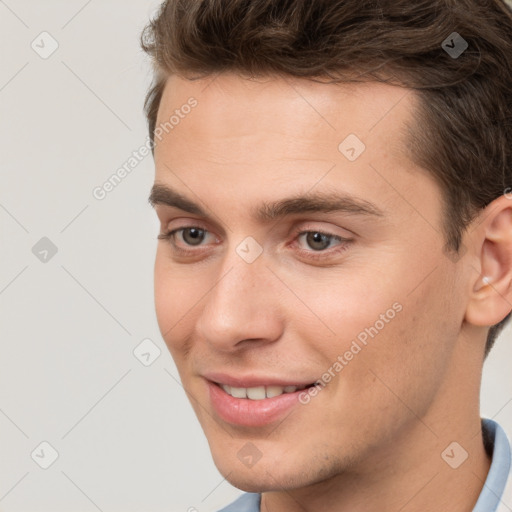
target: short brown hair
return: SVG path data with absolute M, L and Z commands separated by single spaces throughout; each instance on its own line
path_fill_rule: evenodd
M 141 34 L 141 46 L 152 58 L 155 76 L 144 103 L 152 145 L 159 105 L 167 78 L 173 74 L 193 79 L 229 71 L 250 76 L 277 74 L 332 82 L 377 81 L 414 89 L 420 99 L 414 126 L 409 127 L 408 150 L 412 159 L 431 173 L 443 189 L 445 249 L 453 256 L 460 255 L 463 231 L 481 210 L 512 186 L 512 11 L 502 0 L 166 0 Z M 510 312 L 502 321 L 490 328 L 485 349 L 486 357 L 495 339 L 511 316 Z M 450 54 L 449 49 L 455 47 L 455 42 L 469 45 L 461 55 Z

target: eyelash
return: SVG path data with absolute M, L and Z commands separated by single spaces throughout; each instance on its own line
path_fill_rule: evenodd
M 329 238 L 329 241 L 335 240 L 341 242 L 337 249 L 333 250 L 326 249 L 317 251 L 301 249 L 297 249 L 300 254 L 311 260 L 318 260 L 335 255 L 340 254 L 346 250 L 348 245 L 352 240 L 319 230 L 297 230 L 293 233 L 295 242 L 300 236 L 311 233 L 317 233 L 325 236 Z M 170 241 L 174 251 L 178 253 L 179 255 L 188 256 L 199 253 L 199 250 L 188 250 L 178 247 L 174 242 L 177 233 L 182 232 L 188 229 L 197 229 L 209 234 L 209 231 L 199 226 L 184 226 L 159 235 L 156 237 L 160 240 Z

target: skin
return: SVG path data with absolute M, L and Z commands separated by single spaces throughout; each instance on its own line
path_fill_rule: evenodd
M 299 510 L 409 512 L 431 510 L 472 511 L 491 465 L 482 443 L 479 409 L 479 393 L 485 341 L 489 326 L 501 320 L 510 310 L 512 262 L 512 217 L 510 200 L 502 196 L 486 208 L 464 235 L 465 254 L 457 259 L 443 250 L 441 190 L 431 176 L 408 158 L 404 145 L 407 123 L 413 122 L 417 98 L 412 91 L 377 83 L 332 85 L 282 77 L 243 78 L 231 72 L 193 81 L 175 76 L 169 77 L 159 110 L 157 126 L 193 96 L 199 104 L 155 145 L 156 183 L 171 187 L 206 209 L 208 216 L 194 215 L 164 204 L 154 204 L 162 233 L 185 226 L 207 230 L 199 246 L 190 245 L 190 231 L 158 242 L 155 269 L 155 301 L 158 324 L 210 446 L 216 467 L 233 485 L 245 491 L 263 492 L 261 511 L 289 512 Z M 297 405 L 283 421 L 263 427 L 236 427 L 217 417 L 209 398 L 203 373 L 216 370 L 233 375 L 269 375 L 286 379 L 318 380 L 347 351 L 358 334 L 371 326 L 397 302 L 402 308 L 307 405 Z M 251 210 L 260 204 L 307 192 L 350 194 L 378 206 L 384 216 L 365 216 L 341 212 L 297 214 L 263 223 L 251 217 Z M 350 132 L 365 142 L 366 150 L 352 163 L 337 148 Z M 264 249 L 250 265 L 239 256 L 235 248 L 249 235 Z M 440 455 L 455 440 L 470 456 L 455 470 Z M 334 239 L 321 250 L 298 232 L 321 231 L 351 240 L 343 243 Z M 250 441 L 261 453 L 261 459 L 250 468 L 241 463 L 236 453 Z M 176 247 L 191 251 L 191 255 L 178 254 Z

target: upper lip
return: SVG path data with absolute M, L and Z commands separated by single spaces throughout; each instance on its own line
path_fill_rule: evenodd
M 289 379 L 279 378 L 271 376 L 259 376 L 255 375 L 239 376 L 234 376 L 222 373 L 216 373 L 212 372 L 203 374 L 203 377 L 210 381 L 219 384 L 224 384 L 232 387 L 247 388 L 263 386 L 279 386 L 283 387 L 290 386 L 296 386 L 298 387 L 307 386 L 314 383 L 317 379 L 307 380 Z

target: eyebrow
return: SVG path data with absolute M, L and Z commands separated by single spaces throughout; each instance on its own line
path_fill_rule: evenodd
M 327 213 L 332 212 L 340 212 L 357 215 L 379 217 L 384 217 L 384 212 L 375 205 L 365 200 L 344 194 L 332 193 L 309 193 L 298 195 L 272 202 L 263 202 L 257 207 L 251 210 L 253 218 L 262 223 L 267 222 L 290 215 L 297 214 L 319 212 Z M 155 183 L 152 188 L 148 201 L 152 206 L 163 205 L 174 207 L 189 213 L 207 217 L 206 211 L 197 204 L 166 185 Z

